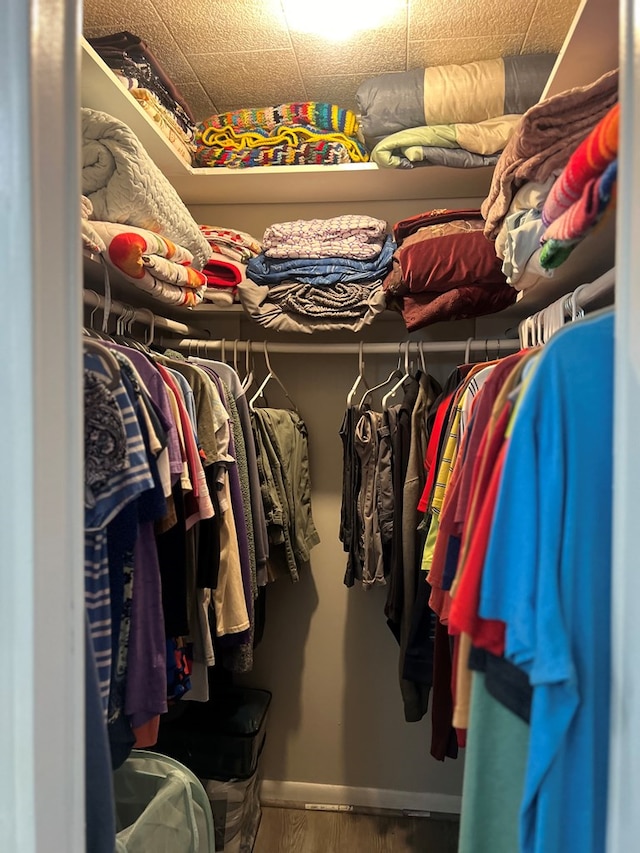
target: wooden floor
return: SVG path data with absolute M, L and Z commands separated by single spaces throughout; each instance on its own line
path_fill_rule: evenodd
M 263 807 L 261 823 L 253 853 L 457 853 L 458 822 L 453 820 L 406 817 L 394 817 L 270 807 Z

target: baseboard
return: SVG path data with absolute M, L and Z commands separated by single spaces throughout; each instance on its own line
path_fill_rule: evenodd
M 461 797 L 453 795 L 334 785 L 264 779 L 261 783 L 260 795 L 262 803 L 286 803 L 301 806 L 323 805 L 400 811 L 450 813 L 459 815 L 461 808 Z

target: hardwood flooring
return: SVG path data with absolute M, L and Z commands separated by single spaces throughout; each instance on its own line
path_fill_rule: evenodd
M 458 821 L 436 818 L 386 816 L 268 807 L 262 809 L 262 819 L 253 853 L 457 853 Z

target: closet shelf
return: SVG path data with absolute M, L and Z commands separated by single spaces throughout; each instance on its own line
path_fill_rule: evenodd
M 493 168 L 468 169 L 432 166 L 406 170 L 380 169 L 374 163 L 355 163 L 333 166 L 286 166 L 239 169 L 190 167 L 181 159 L 142 108 L 120 84 L 113 73 L 87 41 L 82 38 L 81 102 L 83 106 L 106 112 L 121 120 L 133 130 L 151 157 L 175 188 L 185 204 L 276 204 L 296 202 L 335 202 L 419 199 L 425 198 L 444 199 L 483 197 L 488 192 Z

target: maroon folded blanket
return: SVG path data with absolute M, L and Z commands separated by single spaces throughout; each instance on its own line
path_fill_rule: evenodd
M 506 284 L 496 286 L 468 285 L 458 287 L 443 293 L 425 293 L 403 297 L 401 311 L 407 330 L 411 332 L 437 322 L 473 318 L 503 310 L 515 302 L 517 293 L 515 289 Z

